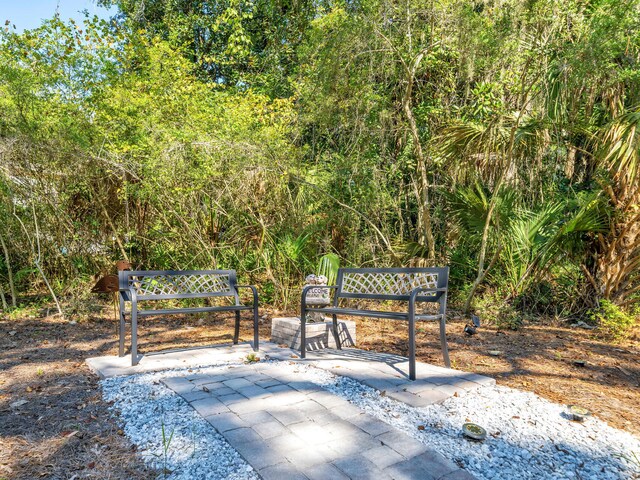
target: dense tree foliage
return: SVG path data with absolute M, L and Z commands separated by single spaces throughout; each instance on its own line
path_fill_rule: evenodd
M 37 29 L 17 34 L 7 24 L 0 46 L 0 211 L 2 215 L 0 283 L 11 299 L 36 287 L 78 299 L 93 275 L 110 270 L 115 259 L 126 258 L 145 268 L 230 267 L 260 284 L 265 302 L 294 306 L 301 279 L 327 252 L 339 255 L 342 265 L 451 265 L 459 304 L 516 325 L 523 314 L 576 315 L 597 307 L 600 301 L 634 312 L 640 296 L 640 0 L 473 0 L 364 0 L 354 2 L 267 0 L 101 0 L 101 4 L 117 6 L 120 13 L 109 22 L 88 18 L 81 26 L 55 17 Z

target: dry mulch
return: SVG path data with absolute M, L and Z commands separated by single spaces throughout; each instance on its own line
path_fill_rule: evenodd
M 5 321 L 0 322 L 0 448 L 0 479 L 78 479 L 82 478 L 121 479 L 129 478 L 150 479 L 157 476 L 146 468 L 108 410 L 108 405 L 102 401 L 96 377 L 92 375 L 84 363 L 86 357 L 113 353 L 114 339 L 114 322 L 102 320 L 73 325 L 66 321 L 49 317 L 45 318 Z
M 100 395 L 97 379 L 84 364 L 86 357 L 117 354 L 116 324 L 109 306 L 86 322 L 76 324 L 54 317 L 0 320 L 0 479 L 148 479 L 157 477 L 157 473 L 146 468 L 136 453 L 136 448 L 128 441 Z M 491 327 L 481 328 L 476 336 L 468 336 L 463 333 L 464 321 L 452 320 L 448 328 L 453 367 L 495 377 L 500 384 L 534 392 L 555 402 L 583 405 L 613 426 L 640 435 L 640 428 L 633 418 L 640 409 L 640 372 L 637 365 L 640 343 L 637 338 L 615 346 L 601 341 L 594 332 L 552 324 L 526 326 L 518 331 L 499 331 Z M 203 319 L 192 316 L 184 318 L 173 317 L 145 322 L 141 328 L 141 351 L 231 342 L 232 336 L 232 317 Z M 357 319 L 358 346 L 362 348 L 406 355 L 406 325 L 398 321 Z M 442 365 L 436 325 L 432 323 L 420 324 L 418 356 L 421 361 Z M 265 317 L 261 322 L 261 338 L 269 339 L 271 322 Z M 241 332 L 242 339 L 251 340 L 250 320 L 245 320 Z M 489 355 L 488 351 L 501 351 L 498 356 Z M 583 367 L 573 362 L 581 360 L 587 361 Z

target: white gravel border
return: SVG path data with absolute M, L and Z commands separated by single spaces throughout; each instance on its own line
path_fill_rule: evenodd
M 337 376 L 309 365 L 283 361 L 274 361 L 282 371 L 295 373 L 303 380 L 311 381 L 348 400 L 370 414 L 418 439 L 467 470 L 481 480 L 546 479 L 603 480 L 640 479 L 640 440 L 627 432 L 615 429 L 595 418 L 588 418 L 582 423 L 569 421 L 565 406 L 552 403 L 531 393 L 500 386 L 487 386 L 429 407 L 415 408 L 381 395 L 378 391 L 349 378 Z M 168 480 L 222 479 L 253 480 L 259 478 L 255 472 L 224 439 L 181 398 L 159 382 L 161 378 L 198 373 L 210 374 L 242 364 L 222 364 L 211 367 L 185 369 L 111 378 L 102 381 L 104 396 L 120 414 L 126 435 L 137 445 L 146 462 L 162 471 L 163 461 L 162 423 L 167 436 L 174 432 L 167 454 Z M 461 425 L 469 421 L 483 425 L 490 435 L 480 444 L 461 437 Z
M 249 464 L 227 443 L 225 439 L 184 400 L 160 382 L 162 378 L 188 374 L 186 369 L 109 378 L 101 381 L 104 399 L 113 403 L 111 408 L 119 412 L 125 434 L 138 447 L 138 451 L 146 463 L 160 472 L 158 479 L 176 480 L 219 479 L 242 480 L 258 480 L 259 476 Z M 225 367 L 214 367 L 206 370 L 218 370 Z M 167 474 L 163 474 L 166 459 Z M 166 440 L 163 442 L 163 426 Z

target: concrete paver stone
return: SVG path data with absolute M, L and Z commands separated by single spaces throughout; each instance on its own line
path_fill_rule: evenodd
M 288 430 L 282 424 L 274 419 L 275 420 L 262 423 L 252 423 L 253 430 L 259 434 L 265 440 L 285 434 Z
M 385 445 L 381 445 L 381 446 L 370 449 L 363 452 L 362 456 L 366 458 L 379 468 L 384 469 L 394 464 L 406 460 L 401 455 L 392 449 Z
M 309 478 L 301 472 L 294 466 L 290 463 L 286 462 L 265 468 L 259 471 L 260 475 L 263 480 L 306 480 Z
M 222 413 L 230 411 L 224 404 L 214 397 L 209 397 L 207 398 L 190 402 L 193 407 L 201 416 L 206 418 L 211 415 L 216 415 Z
M 248 428 L 250 425 L 240 418 L 234 413 L 230 412 L 226 412 L 206 417 L 206 420 L 217 430 L 221 433 L 240 428 Z
M 310 480 L 349 480 L 349 477 L 342 472 L 335 466 L 329 463 L 315 466 L 305 470 L 305 474 L 307 475 Z
M 345 457 L 332 463 L 336 466 L 352 480 L 364 480 L 377 479 L 384 480 L 388 479 L 391 480 L 392 477 L 385 473 L 374 464 L 362 455 L 357 454 L 351 456 Z

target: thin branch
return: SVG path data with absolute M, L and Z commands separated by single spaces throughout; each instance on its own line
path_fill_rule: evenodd
M 394 250 L 390 242 L 382 232 L 368 217 L 356 209 L 347 204 L 345 204 L 316 185 L 292 174 L 291 177 L 299 183 L 306 185 L 321 193 L 329 198 L 342 207 L 347 209 L 355 214 L 371 226 L 381 239 L 397 263 L 400 263 L 400 258 Z

